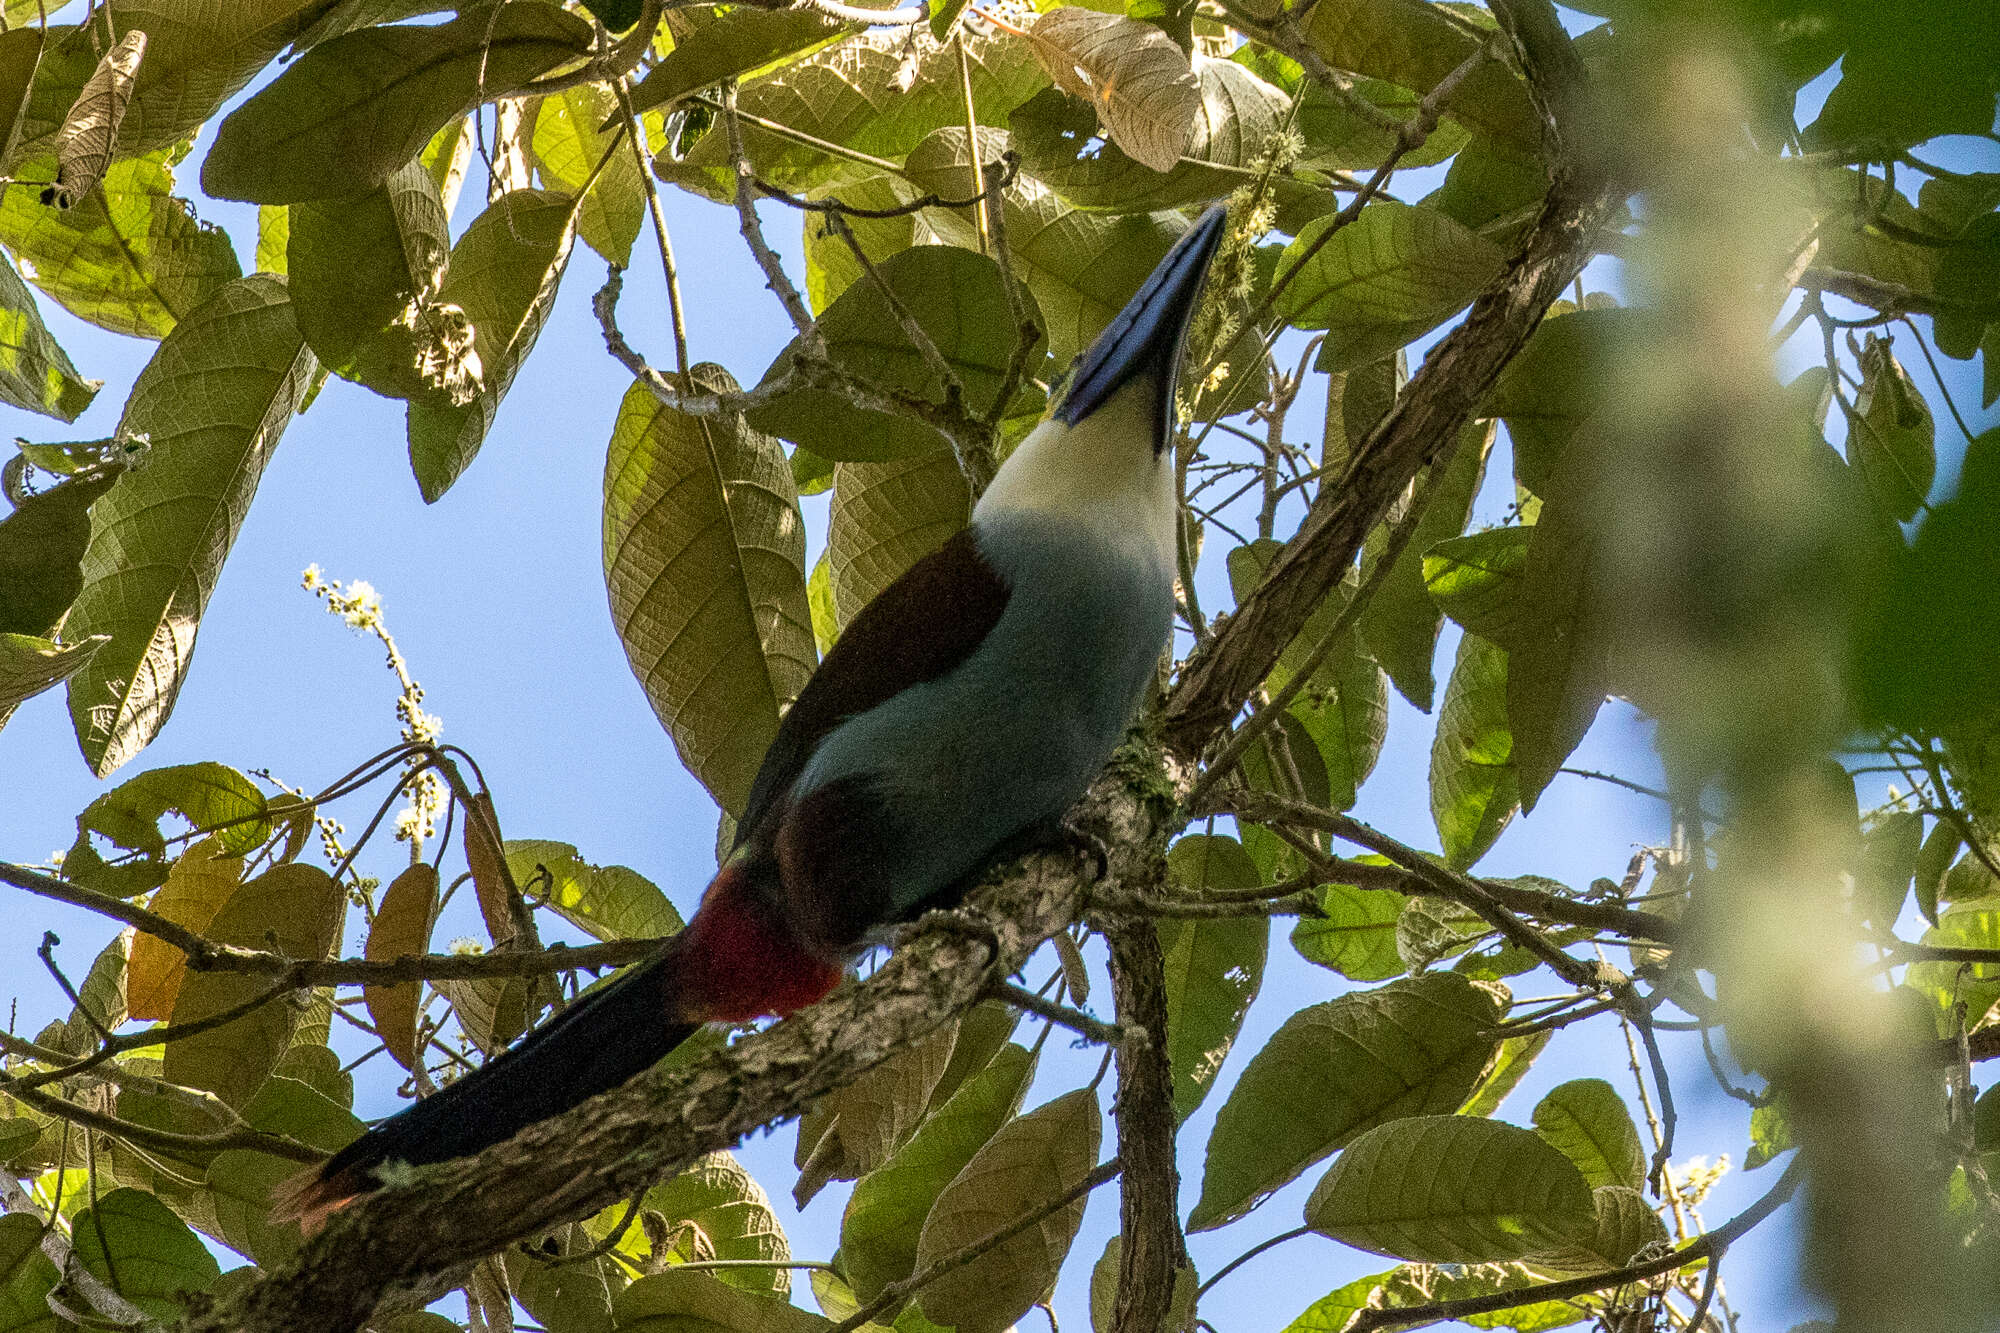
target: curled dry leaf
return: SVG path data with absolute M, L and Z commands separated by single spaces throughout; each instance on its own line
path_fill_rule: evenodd
M 489 793 L 481 791 L 473 797 L 466 821 L 465 852 L 485 925 L 497 949 L 507 949 L 517 934 L 511 909 L 508 874 L 505 865 L 497 816 Z
M 436 869 L 420 861 L 399 874 L 384 893 L 366 939 L 364 954 L 369 961 L 385 961 L 426 952 L 438 904 L 439 881 Z M 390 1054 L 405 1068 L 414 1068 L 420 983 L 404 982 L 390 986 L 363 986 L 364 1001 L 379 1037 Z
M 66 209 L 94 188 L 108 169 L 147 44 L 147 33 L 137 29 L 130 31 L 102 57 L 65 118 L 55 141 L 58 163 L 56 181 L 41 192 L 41 202 Z
M 1092 103 L 1108 136 L 1125 154 L 1158 173 L 1172 170 L 1185 150 L 1201 107 L 1200 87 L 1188 57 L 1162 30 L 1139 20 L 1067 6 L 1042 15 L 1027 32 L 1035 54 L 1059 87 Z

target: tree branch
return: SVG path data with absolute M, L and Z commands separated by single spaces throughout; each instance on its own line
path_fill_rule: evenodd
M 1116 1055 L 1118 1085 L 1115 1120 L 1120 1160 L 1126 1165 L 1121 1184 L 1121 1242 L 1117 1292 L 1110 1328 L 1117 1333 L 1155 1333 L 1166 1328 L 1177 1279 L 1190 1265 L 1178 1217 L 1179 1180 L 1175 1152 L 1176 1125 L 1167 1048 L 1167 1013 L 1162 953 L 1155 923 L 1144 917 L 1118 917 L 1101 923 L 1108 944 L 1115 1011 L 1120 1026 L 1144 1039 L 1121 1042 Z
M 1043 853 L 1010 867 L 973 895 L 970 907 L 990 923 L 990 932 L 969 930 L 951 914 L 934 914 L 913 927 L 903 945 L 868 980 L 844 984 L 822 1003 L 728 1048 L 666 1070 L 650 1073 L 474 1157 L 412 1172 L 339 1212 L 293 1259 L 219 1300 L 204 1302 L 181 1325 L 191 1333 L 345 1333 L 359 1325 L 391 1293 L 421 1289 L 430 1278 L 507 1244 L 624 1201 L 648 1183 L 685 1168 L 696 1158 L 797 1113 L 807 1102 L 853 1079 L 934 1030 L 985 994 L 988 976 L 1015 971 L 1041 942 L 1076 918 L 1083 868 L 1076 854 Z M 1169 823 L 1172 793 L 1186 789 L 1182 774 L 1131 761 L 1127 750 L 1093 788 L 1077 812 L 1110 848 L 1108 878 L 1143 883 Z
M 1163 731 L 1169 745 L 1181 755 L 1196 755 L 1237 714 L 1287 644 L 1355 559 L 1366 536 L 1412 480 L 1464 426 L 1502 369 L 1526 343 L 1548 306 L 1593 256 L 1596 238 L 1619 197 L 1596 155 L 1571 148 L 1581 142 L 1572 109 L 1583 99 L 1581 67 L 1546 0 L 1505 0 L 1495 10 L 1515 35 L 1537 104 L 1552 120 L 1553 186 L 1523 248 L 1498 284 L 1474 302 L 1462 323 L 1436 347 L 1387 415 L 1355 451 L 1338 483 L 1323 487 L 1299 532 L 1275 558 L 1266 576 L 1224 626 L 1188 660 L 1166 710 Z

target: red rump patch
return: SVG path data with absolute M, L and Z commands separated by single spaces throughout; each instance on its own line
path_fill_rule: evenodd
M 839 980 L 842 968 L 802 948 L 792 932 L 749 892 L 740 867 L 731 866 L 716 877 L 688 928 L 671 984 L 678 994 L 682 1018 L 693 1021 L 741 1022 L 766 1015 L 785 1016 L 824 997 Z

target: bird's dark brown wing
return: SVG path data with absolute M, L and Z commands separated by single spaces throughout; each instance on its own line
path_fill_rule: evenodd
M 845 719 L 865 712 L 913 686 L 942 676 L 967 659 L 997 623 L 1010 597 L 1007 585 L 979 551 L 973 529 L 964 529 L 919 561 L 867 605 L 845 629 L 784 718 L 760 768 L 738 828 L 737 846 L 771 833 L 762 827 L 781 796 L 788 790 L 825 736 Z

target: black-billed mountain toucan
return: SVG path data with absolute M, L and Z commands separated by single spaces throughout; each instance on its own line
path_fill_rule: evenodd
M 787 1014 L 821 999 L 882 927 L 947 901 L 996 856 L 1058 826 L 1120 741 L 1171 637 L 1178 509 L 1173 452 L 1175 385 L 1186 333 L 1225 224 L 1216 206 L 1181 237 L 1132 300 L 1078 360 L 1050 415 L 1011 453 L 973 510 L 970 525 L 902 575 L 852 620 L 791 707 L 761 765 L 729 855 L 691 922 L 656 955 L 585 997 L 498 1058 L 372 1129 L 297 1184 L 287 1210 L 312 1226 L 349 1198 L 373 1189 L 372 1168 L 390 1161 L 424 1164 L 475 1153 L 642 1072 L 706 1023 Z

